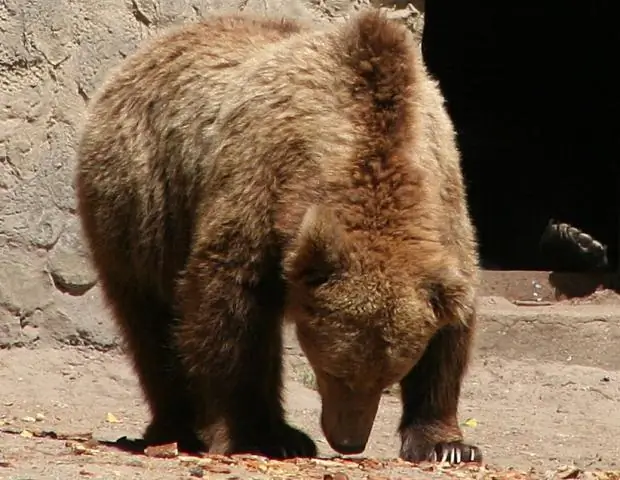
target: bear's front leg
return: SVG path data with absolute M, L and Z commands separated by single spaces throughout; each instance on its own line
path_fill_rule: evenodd
M 179 284 L 180 316 L 176 332 L 176 345 L 190 380 L 190 387 L 197 418 L 195 428 L 210 453 L 228 454 L 251 453 L 276 458 L 315 456 L 317 452 L 314 442 L 304 433 L 286 423 L 281 399 L 282 383 L 282 355 L 281 320 L 284 289 L 275 267 L 272 275 L 268 266 L 260 268 L 261 276 L 247 266 L 252 262 L 223 263 L 205 251 L 191 259 L 183 279 Z
M 422 358 L 401 382 L 401 391 L 403 406 L 403 413 L 399 429 L 401 437 L 400 457 L 411 462 L 430 461 L 447 461 L 451 463 L 478 462 L 482 460 L 482 451 L 477 447 L 464 442 L 462 432 L 458 424 L 457 413 L 462 380 L 468 363 L 471 340 L 475 318 L 471 318 L 469 325 L 449 325 L 441 329 L 430 342 Z

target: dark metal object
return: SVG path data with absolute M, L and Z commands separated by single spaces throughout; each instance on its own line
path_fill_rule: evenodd
M 604 271 L 608 269 L 607 247 L 583 231 L 567 223 L 559 223 L 551 219 L 543 233 L 539 245 L 544 264 L 550 270 L 560 272 L 589 272 Z

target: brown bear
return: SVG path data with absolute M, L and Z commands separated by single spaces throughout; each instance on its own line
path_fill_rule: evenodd
M 478 277 L 477 245 L 467 206 L 453 129 L 437 85 L 427 74 L 411 32 L 370 9 L 341 24 L 320 27 L 246 14 L 215 14 L 195 24 L 182 26 L 152 41 L 124 61 L 92 99 L 79 146 L 76 184 L 81 220 L 102 287 L 125 338 L 153 417 L 144 435 L 148 444 L 178 441 L 183 449 L 229 454 L 248 451 L 274 457 L 315 456 L 315 442 L 285 421 L 282 400 L 282 319 L 293 322 L 301 345 L 315 372 L 322 403 L 321 426 L 331 447 L 346 455 L 364 451 L 384 388 L 400 381 L 403 405 L 401 457 L 408 460 L 447 459 L 454 463 L 481 460 L 481 450 L 465 443 L 457 421 L 457 406 L 475 324 L 474 296 Z

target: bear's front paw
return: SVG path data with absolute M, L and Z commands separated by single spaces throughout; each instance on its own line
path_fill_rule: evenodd
M 478 463 L 482 461 L 482 452 L 479 447 L 458 441 L 432 442 L 424 441 L 412 436 L 405 435 L 401 446 L 400 457 L 404 460 L 417 463 L 422 461 L 437 462 L 448 462 L 452 464 L 469 463 L 474 462 Z
M 258 432 L 260 436 L 256 442 L 252 445 L 247 446 L 236 450 L 241 450 L 245 453 L 252 453 L 261 455 L 275 459 L 283 459 L 297 457 L 315 457 L 317 454 L 317 449 L 313 440 L 305 433 L 287 424 L 285 424 L 268 432 Z

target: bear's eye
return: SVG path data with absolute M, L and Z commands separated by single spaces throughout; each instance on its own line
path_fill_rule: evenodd
M 329 310 L 313 302 L 309 302 L 304 305 L 305 310 L 308 314 L 314 317 L 327 317 L 331 314 Z
M 322 369 L 321 373 L 324 377 L 333 380 L 331 381 L 343 382 L 346 376 L 342 374 L 342 372 L 338 373 L 333 371 L 334 370 L 327 371 L 329 370 Z
M 304 271 L 302 275 L 303 282 L 307 287 L 312 288 L 317 288 L 329 281 L 331 273 L 321 268 L 309 268 Z

